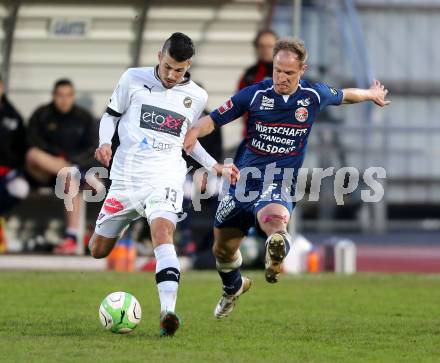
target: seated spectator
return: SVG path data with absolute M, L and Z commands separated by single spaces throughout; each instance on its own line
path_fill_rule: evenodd
M 2 80 L 0 78 L 0 217 L 8 211 L 19 201 L 27 197 L 29 191 L 29 187 L 28 183 L 23 176 L 24 162 L 26 150 L 26 135 L 22 117 L 20 115 L 9 101 L 5 94 Z
M 39 186 L 54 186 L 57 174 L 65 167 L 77 167 L 83 176 L 89 167 L 95 165 L 94 158 L 94 152 L 97 145 L 97 123 L 89 112 L 75 104 L 75 90 L 71 81 L 67 79 L 60 79 L 54 85 L 51 103 L 42 106 L 35 110 L 30 119 L 28 127 L 28 137 L 29 149 L 26 156 L 26 166 L 33 183 Z M 80 209 L 80 193 L 73 200 L 73 211 L 66 211 L 66 228 L 63 242 L 55 249 L 55 253 L 68 254 L 75 254 L 79 223 Z M 71 187 L 74 179 L 70 177 L 70 184 L 67 183 L 66 188 Z

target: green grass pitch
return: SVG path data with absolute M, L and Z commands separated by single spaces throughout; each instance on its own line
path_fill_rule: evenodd
M 266 362 L 334 362 L 338 363 L 369 362 L 373 363 L 404 362 L 440 362 L 440 275 L 360 275 L 349 277 L 322 275 L 295 277 L 283 276 L 278 284 L 270 285 L 265 282 L 262 271 L 248 272 L 254 283 L 251 290 L 240 299 L 232 316 L 217 322 L 213 316 L 213 309 L 220 295 L 220 282 L 215 272 L 199 272 L 183 273 L 176 310 L 183 318 L 183 325 L 174 338 L 158 338 L 159 304 L 153 274 L 37 272 L 0 272 L 0 362 L 94 362 L 166 362 L 170 363 L 187 362 Z M 133 293 L 141 302 L 143 317 L 140 326 L 130 335 L 118 335 L 102 330 L 98 318 L 98 305 L 108 293 L 121 290 Z

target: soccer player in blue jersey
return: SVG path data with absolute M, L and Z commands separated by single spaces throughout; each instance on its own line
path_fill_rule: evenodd
M 376 80 L 369 89 L 337 89 L 321 83 L 312 84 L 301 79 L 306 70 L 307 51 L 302 41 L 298 39 L 281 39 L 275 44 L 273 79 L 263 81 L 243 89 L 209 115 L 198 120 L 186 135 L 184 147 L 187 152 L 191 150 L 197 138 L 212 132 L 215 127 L 220 127 L 238 118 L 246 112 L 249 113 L 247 136 L 240 146 L 234 161 L 241 173 L 241 179 L 236 186 L 231 186 L 228 193 L 221 202 L 216 213 L 214 233 L 215 239 L 213 250 L 216 259 L 218 271 L 223 283 L 223 294 L 214 311 L 215 316 L 220 319 L 230 315 L 239 296 L 250 288 L 251 282 L 248 278 L 241 276 L 240 269 L 242 260 L 239 248 L 241 240 L 250 227 L 255 226 L 260 234 L 266 238 L 265 276 L 269 283 L 277 282 L 281 269 L 281 265 L 289 250 L 290 237 L 287 232 L 287 227 L 294 204 L 293 197 L 297 173 L 303 162 L 309 135 L 313 124 L 319 112 L 327 106 L 371 101 L 381 107 L 390 103 L 386 98 L 388 91 Z M 250 201 L 240 190 L 240 184 L 244 187 L 245 193 L 256 192 L 257 197 Z M 294 182 L 287 188 L 283 180 L 290 169 L 288 177 Z M 249 168 L 253 168 L 252 178 L 244 178 L 245 174 L 249 174 Z

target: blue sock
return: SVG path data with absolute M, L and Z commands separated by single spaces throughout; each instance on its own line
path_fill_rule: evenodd
M 286 238 L 284 239 L 285 243 L 286 257 L 288 253 L 289 253 L 290 249 L 290 238 Z
M 226 294 L 231 295 L 235 294 L 241 287 L 242 285 L 242 280 L 241 273 L 239 268 L 226 272 L 218 271 L 219 274 L 221 278 L 223 285 L 223 289 Z
M 69 228 L 67 228 L 64 233 L 64 238 L 67 239 L 74 239 L 72 240 L 77 241 L 78 236 L 76 231 L 72 230 Z

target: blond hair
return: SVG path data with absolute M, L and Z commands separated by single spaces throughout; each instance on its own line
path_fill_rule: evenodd
M 307 61 L 308 53 L 303 40 L 296 38 L 282 38 L 277 41 L 274 47 L 273 53 L 273 57 L 275 57 L 279 51 L 286 50 L 284 51 L 289 51 L 297 55 L 299 61 L 302 65 Z

